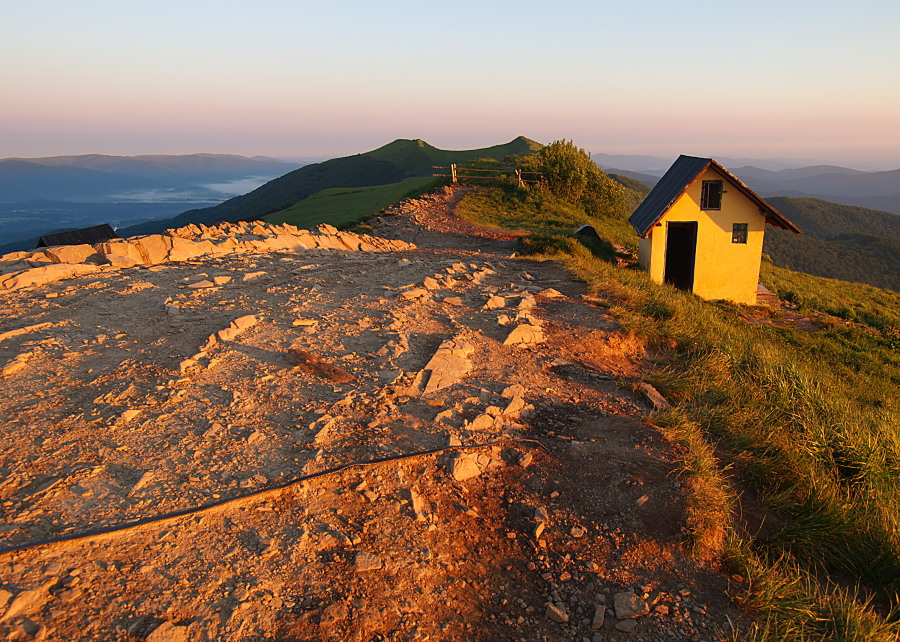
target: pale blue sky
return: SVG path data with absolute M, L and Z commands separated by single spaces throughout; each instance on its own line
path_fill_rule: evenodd
M 470 2 L 302 2 L 282 0 L 226 1 L 3 0 L 0 6 L 0 157 L 92 153 L 130 154 L 211 152 L 289 156 L 331 156 L 364 151 L 398 138 L 423 138 L 442 148 L 470 148 L 504 142 L 520 134 L 545 142 L 566 137 L 592 152 L 802 158 L 875 168 L 900 168 L 900 37 L 900 1 L 769 1 L 699 5 L 656 1 L 611 2 Z

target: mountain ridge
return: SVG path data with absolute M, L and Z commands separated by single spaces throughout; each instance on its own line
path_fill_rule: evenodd
M 212 223 L 262 217 L 282 210 L 324 189 L 339 187 L 365 187 L 395 183 L 414 176 L 429 176 L 434 173 L 433 166 L 437 164 L 462 163 L 484 157 L 501 159 L 511 155 L 532 153 L 541 145 L 521 135 L 508 143 L 470 150 L 441 150 L 420 139 L 398 139 L 371 151 L 307 165 L 274 179 L 246 194 L 235 197 L 213 207 L 189 210 L 169 221 L 156 221 L 127 228 L 124 232 L 130 234 L 153 233 L 169 227 L 177 227 L 192 223 Z
M 48 166 L 28 161 L 14 159 L 0 160 L 0 202 L 7 203 L 23 202 L 34 199 L 37 194 L 44 200 L 64 200 L 68 198 L 85 198 L 101 193 L 160 186 L 158 180 L 148 184 L 149 180 L 126 174 L 107 172 L 101 172 L 87 168 L 70 166 Z
M 717 158 L 730 171 L 763 197 L 788 196 L 798 198 L 817 198 L 841 204 L 858 206 L 900 214 L 900 169 L 868 171 L 820 163 L 804 166 L 782 164 L 758 160 Z M 592 159 L 606 171 L 634 178 L 652 187 L 671 163 L 659 164 L 663 159 L 657 157 L 593 154 Z
M 886 212 L 811 198 L 771 197 L 767 201 L 804 230 L 804 235 L 798 236 L 773 228 L 766 231 L 764 249 L 775 265 L 814 275 L 877 286 L 900 292 L 900 216 Z

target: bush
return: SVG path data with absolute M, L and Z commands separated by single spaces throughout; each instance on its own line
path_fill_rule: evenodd
M 626 198 L 623 186 L 609 177 L 595 164 L 584 150 L 575 146 L 572 141 L 563 140 L 553 142 L 525 160 L 530 169 L 541 174 L 539 185 L 540 189 L 567 201 L 581 205 L 590 216 L 601 217 L 612 217 L 623 216 L 626 212 Z

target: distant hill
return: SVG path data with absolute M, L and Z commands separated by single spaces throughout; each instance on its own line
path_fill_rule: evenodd
M 763 197 L 786 196 L 797 198 L 816 198 L 848 205 L 853 205 L 900 214 L 900 169 L 887 171 L 865 171 L 830 165 L 790 166 L 778 161 L 748 161 L 757 164 L 746 164 L 748 159 L 717 158 L 716 159 Z M 657 157 L 593 154 L 592 159 L 607 172 L 628 176 L 652 187 L 672 162 Z
M 146 179 L 128 175 L 108 172 L 100 172 L 85 168 L 68 166 L 46 166 L 35 162 L 19 160 L 2 160 L 0 164 L 0 203 L 15 203 L 39 198 L 47 200 L 63 200 L 69 198 L 87 198 L 101 194 L 108 194 L 126 190 L 134 190 L 159 186 L 158 180 L 149 185 Z
M 660 176 L 670 167 L 677 157 L 677 153 L 666 157 L 660 156 L 592 153 L 591 157 L 602 169 L 611 171 L 617 170 Z M 717 161 L 729 168 L 751 166 L 774 172 L 806 167 L 811 165 L 814 161 L 775 159 L 756 159 L 723 157 L 714 154 Z M 703 157 L 707 156 L 707 152 L 691 150 L 684 150 L 680 153 Z
M 853 197 L 888 196 L 900 194 L 900 170 L 876 172 L 867 172 L 832 166 L 820 166 L 770 172 L 752 167 L 735 168 L 731 170 L 756 190 L 770 192 L 787 189 L 810 194 L 818 193 Z
M 848 205 L 855 205 L 900 214 L 900 170 L 867 172 L 832 166 L 815 166 L 802 168 L 788 169 L 774 172 L 752 167 L 736 167 L 732 172 L 765 198 L 773 196 L 789 196 L 797 198 L 817 198 Z
M 605 170 L 609 176 L 626 177 L 633 181 L 641 184 L 645 186 L 649 189 L 655 186 L 658 181 L 660 180 L 661 176 L 653 175 L 625 169 L 611 168 L 605 168 Z
M 296 164 L 286 163 L 273 159 L 211 154 L 194 154 L 179 156 L 114 156 L 92 155 L 0 160 L 0 203 L 15 203 L 36 200 L 53 200 L 60 201 L 93 199 L 103 202 L 114 196 L 133 191 L 181 188 L 253 176 L 276 176 L 296 168 Z
M 119 156 L 92 154 L 86 155 L 5 159 L 7 161 L 21 161 L 52 168 L 78 168 L 97 172 L 124 175 L 147 179 L 163 179 L 168 185 L 174 180 L 193 183 L 199 180 L 216 180 L 248 175 L 277 175 L 295 169 L 298 164 L 260 156 L 248 157 L 238 155 L 198 153 L 185 155 L 151 155 Z
M 327 188 L 369 187 L 397 183 L 411 177 L 429 176 L 434 173 L 433 166 L 467 162 L 479 158 L 503 159 L 507 156 L 529 154 L 540 148 L 540 144 L 521 136 L 508 143 L 480 149 L 457 151 L 441 150 L 421 140 L 398 139 L 378 149 L 352 156 L 337 158 L 306 166 L 275 179 L 246 194 L 228 200 L 214 207 L 191 210 L 167 221 L 157 221 L 124 229 L 122 233 L 128 235 L 157 232 L 168 227 L 182 226 L 191 223 L 209 223 L 260 218 L 289 208 L 300 201 Z
M 798 236 L 776 228 L 767 228 L 764 251 L 768 253 L 775 265 L 814 275 L 870 284 L 879 287 L 900 291 L 900 216 L 886 212 L 809 198 L 772 197 L 766 200 L 804 231 L 804 235 Z
M 852 234 L 866 234 L 900 238 L 900 216 L 887 212 L 866 208 L 835 203 L 820 199 L 783 197 L 770 197 L 765 200 L 802 229 L 805 235 L 826 240 L 839 235 Z
M 616 173 L 609 171 L 608 176 L 626 188 L 625 195 L 627 206 L 627 211 L 630 212 L 634 210 L 647 195 L 652 188 L 644 182 L 631 176 L 629 172 L 621 173 Z

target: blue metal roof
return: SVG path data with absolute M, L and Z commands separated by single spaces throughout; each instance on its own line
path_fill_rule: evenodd
M 681 155 L 633 212 L 629 218 L 631 224 L 641 238 L 646 238 L 652 228 L 665 214 L 674 203 L 705 170 L 711 166 L 746 196 L 758 205 L 768 224 L 797 233 L 802 233 L 798 228 L 715 160 L 710 158 L 703 158 Z
M 42 236 L 38 241 L 37 248 L 65 245 L 92 244 L 105 242 L 118 236 L 111 226 L 107 223 L 91 227 Z
M 644 238 L 650 230 L 689 186 L 713 161 L 709 158 L 701 158 L 681 155 L 669 169 L 629 217 L 629 221 L 638 233 L 639 237 Z

